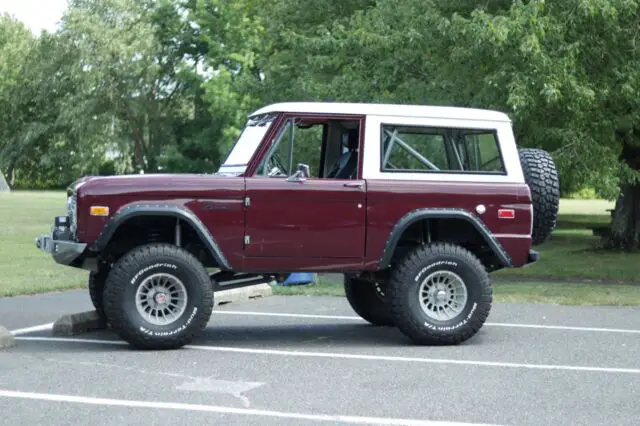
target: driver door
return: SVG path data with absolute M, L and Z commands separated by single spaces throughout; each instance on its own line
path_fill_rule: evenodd
M 356 174 L 354 179 L 323 178 L 330 172 L 322 166 L 327 150 L 329 121 L 309 124 L 302 119 L 290 117 L 282 126 L 256 173 L 246 178 L 246 192 L 249 199 L 245 220 L 246 230 L 245 259 L 256 258 L 288 258 L 309 259 L 312 265 L 312 259 L 328 258 L 361 260 L 364 256 L 365 240 L 366 191 L 365 182 Z M 361 126 L 361 121 L 351 119 L 347 124 Z M 309 166 L 309 177 L 305 171 L 306 167 L 298 168 L 299 162 Z M 333 138 L 336 143 L 341 142 Z

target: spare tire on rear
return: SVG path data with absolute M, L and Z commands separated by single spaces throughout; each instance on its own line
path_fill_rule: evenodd
M 531 192 L 533 207 L 533 222 L 532 243 L 535 245 L 541 244 L 547 240 L 556 226 L 560 195 L 559 180 L 555 164 L 550 154 L 544 150 L 527 148 L 519 150 L 519 155 L 524 175 L 525 180 L 529 187 Z

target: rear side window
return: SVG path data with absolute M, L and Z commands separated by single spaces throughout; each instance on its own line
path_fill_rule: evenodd
M 506 174 L 499 147 L 497 136 L 494 131 L 483 129 L 462 129 L 409 126 L 383 125 L 381 135 L 382 141 L 381 170 L 391 172 L 465 173 L 484 174 Z

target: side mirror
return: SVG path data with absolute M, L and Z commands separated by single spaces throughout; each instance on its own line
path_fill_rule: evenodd
M 303 163 L 299 163 L 297 166 L 297 173 L 300 173 L 301 176 L 305 178 L 309 178 L 310 174 L 310 169 L 309 165 Z
M 304 182 L 308 178 L 310 174 L 310 170 L 308 165 L 302 163 L 298 163 L 297 169 L 296 173 L 291 176 L 287 179 L 287 181 L 292 182 Z

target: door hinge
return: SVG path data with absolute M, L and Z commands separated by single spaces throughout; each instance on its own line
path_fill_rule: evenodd
M 249 245 L 251 242 L 250 236 L 246 235 L 245 237 L 244 235 L 244 243 L 245 245 Z
M 250 199 L 247 195 L 244 199 L 244 205 L 245 207 L 249 207 L 250 205 Z

